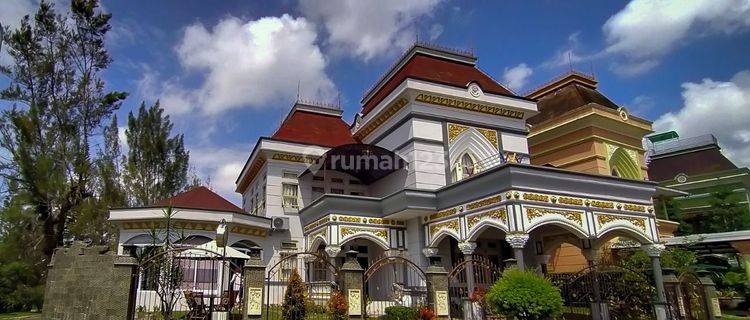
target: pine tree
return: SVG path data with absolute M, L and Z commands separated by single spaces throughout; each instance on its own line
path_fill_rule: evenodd
M 164 111 L 158 101 L 154 105 L 148 108 L 142 103 L 136 116 L 131 112 L 128 116 L 128 126 L 125 133 L 129 148 L 128 155 L 125 161 L 124 180 L 127 191 L 131 198 L 130 205 L 150 205 L 184 190 L 188 185 L 188 170 L 189 152 L 184 148 L 183 135 L 170 136 L 173 126 L 168 115 L 164 115 Z
M 58 15 L 51 4 L 42 1 L 32 23 L 27 15 L 23 18 L 18 28 L 4 35 L 4 48 L 12 59 L 12 65 L 0 67 L 0 73 L 8 78 L 9 86 L 0 92 L 0 99 L 12 102 L 12 109 L 3 112 L 0 122 L 0 147 L 5 155 L 0 165 L 0 173 L 6 185 L 14 185 L 15 191 L 23 195 L 41 223 L 41 250 L 48 260 L 56 247 L 62 243 L 68 231 L 66 227 L 72 216 L 93 194 L 94 172 L 90 140 L 101 131 L 101 126 L 119 107 L 127 93 L 105 90 L 101 74 L 111 61 L 104 44 L 105 35 L 110 29 L 110 15 L 99 12 L 97 0 L 72 0 L 69 15 Z
M 295 268 L 292 272 L 288 280 L 288 283 L 284 297 L 282 307 L 282 313 L 283 319 L 292 320 L 304 320 L 306 316 L 305 293 L 305 286 L 303 283 L 301 278 Z

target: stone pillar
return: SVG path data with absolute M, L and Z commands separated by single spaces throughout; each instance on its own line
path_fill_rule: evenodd
M 340 270 L 340 288 L 347 300 L 348 306 L 348 312 L 350 319 L 363 319 L 366 306 L 363 301 L 363 282 L 364 270 L 357 260 L 358 251 L 348 251 L 346 254 L 346 259 Z
M 243 319 L 247 320 L 254 319 L 261 319 L 262 317 L 264 303 L 263 300 L 265 288 L 265 266 L 261 257 L 261 248 L 257 246 L 249 249 L 249 254 L 250 258 L 243 268 L 243 297 L 245 301 L 243 303 Z
M 337 245 L 327 245 L 324 250 L 329 259 L 330 264 L 336 267 L 338 267 L 336 262 L 336 258 L 340 252 L 341 251 L 341 247 Z M 329 278 L 331 281 L 335 281 L 338 279 L 334 279 L 335 275 L 333 273 L 334 271 L 330 269 L 332 268 L 327 268 L 329 271 Z
M 538 255 L 542 275 L 547 275 L 548 273 L 548 268 L 549 260 L 551 259 L 551 255 L 549 254 L 541 254 L 543 255 Z
M 710 272 L 703 270 L 698 272 L 699 279 L 704 291 L 705 295 L 705 302 L 708 309 L 708 320 L 713 320 L 720 319 L 722 315 L 721 313 L 720 304 L 716 292 L 715 284 L 710 277 Z
M 665 249 L 665 245 L 660 243 L 656 243 L 652 244 L 644 245 L 640 247 L 647 255 L 651 257 L 653 274 L 656 290 L 656 300 L 654 303 L 656 318 L 658 320 L 664 320 L 668 319 L 668 315 L 667 304 L 660 258 L 661 254 Z
M 520 270 L 525 270 L 524 252 L 523 250 L 525 246 L 529 239 L 529 235 L 524 233 L 511 233 L 506 236 L 506 240 L 514 250 L 514 255 Z
M 464 255 L 464 259 L 468 262 L 465 265 L 465 269 L 467 286 L 468 294 L 470 295 L 474 292 L 475 286 L 474 274 L 474 270 L 472 258 L 472 255 L 475 250 L 477 245 L 476 242 L 466 241 L 458 244 L 459 248 Z
M 436 319 L 448 319 L 450 315 L 449 298 L 449 286 L 448 273 L 442 265 L 442 261 L 440 256 L 435 255 L 429 257 L 429 265 L 425 273 L 426 277 L 428 294 L 428 304 L 435 313 L 437 317 Z
M 601 296 L 601 286 L 598 275 L 598 271 L 596 267 L 596 260 L 598 256 L 598 249 L 591 248 L 582 250 L 582 252 L 587 261 L 588 266 L 592 276 L 592 285 L 593 301 L 591 306 L 592 320 L 609 319 L 608 304 L 605 300 L 603 303 Z
M 672 304 L 671 313 L 672 311 L 671 317 L 674 319 L 681 319 L 687 316 L 687 311 L 684 299 L 681 291 L 680 281 L 677 277 L 674 269 L 667 268 L 663 268 L 662 272 L 665 289 L 665 293 L 667 297 L 667 301 Z

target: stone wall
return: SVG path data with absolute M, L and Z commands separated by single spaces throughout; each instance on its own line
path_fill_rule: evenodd
M 58 248 L 54 254 L 49 267 L 44 300 L 43 319 L 48 320 L 65 320 L 82 319 L 93 320 L 97 319 L 114 320 L 128 319 L 130 292 L 134 271 L 138 265 L 133 257 L 115 255 L 105 246 L 84 247 L 80 244 L 75 244 L 69 248 Z

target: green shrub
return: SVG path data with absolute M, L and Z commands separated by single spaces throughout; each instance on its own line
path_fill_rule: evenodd
M 562 313 L 563 305 L 563 301 L 559 290 L 551 284 L 549 280 L 532 272 L 527 271 L 523 271 L 513 268 L 504 272 L 502 278 L 493 285 L 486 296 L 488 306 L 495 312 L 500 315 L 510 318 L 515 317 L 520 320 L 532 320 L 549 319 L 558 316 Z
M 304 320 L 307 312 L 305 294 L 305 286 L 296 270 L 293 270 L 288 280 L 288 283 L 284 297 L 282 307 L 282 314 L 284 319 L 291 320 Z
M 419 311 L 419 308 L 400 306 L 392 306 L 385 309 L 385 315 L 380 319 L 385 320 L 411 320 L 416 319 Z

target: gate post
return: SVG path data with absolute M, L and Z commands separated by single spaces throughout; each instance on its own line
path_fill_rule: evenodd
M 720 319 L 722 315 L 718 298 L 716 294 L 715 284 L 710 277 L 710 272 L 703 270 L 698 272 L 700 283 L 704 292 L 705 301 L 708 311 L 708 320 Z
M 435 313 L 438 319 L 447 319 L 450 315 L 449 300 L 448 289 L 449 291 L 448 273 L 442 265 L 441 256 L 429 256 L 429 265 L 425 273 L 427 284 L 428 296 L 428 304 Z
M 685 304 L 680 284 L 680 279 L 676 275 L 674 269 L 668 268 L 663 268 L 665 291 L 669 305 L 668 310 L 671 319 L 680 319 L 686 315 Z
M 364 289 L 363 282 L 364 270 L 357 260 L 357 256 L 358 252 L 352 250 L 346 252 L 346 259 L 340 270 L 340 276 L 341 280 L 340 287 L 342 292 L 345 296 L 348 304 L 348 313 L 350 319 L 363 319 L 363 303 L 362 298 Z
M 243 320 L 262 319 L 263 302 L 264 290 L 265 286 L 264 282 L 265 276 L 265 266 L 262 261 L 261 256 L 261 248 L 257 246 L 249 249 L 249 253 L 250 259 L 243 268 L 243 290 L 244 294 L 243 313 Z
M 649 257 L 651 257 L 654 281 L 656 292 L 656 300 L 654 303 L 655 312 L 657 320 L 664 320 L 668 319 L 667 304 L 660 258 L 661 254 L 665 249 L 665 245 L 660 243 L 652 243 L 654 244 L 642 245 L 641 248 Z

